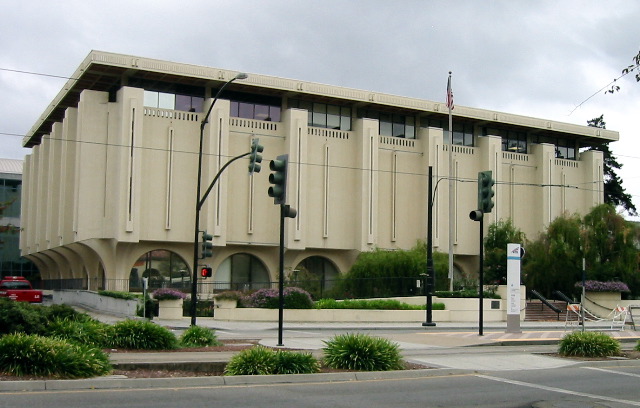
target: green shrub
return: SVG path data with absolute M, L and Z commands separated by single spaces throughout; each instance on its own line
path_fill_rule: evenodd
M 320 368 L 320 363 L 311 353 L 301 352 L 295 352 L 283 350 L 278 350 L 276 353 L 276 367 L 275 374 L 305 374 L 318 372 Z
M 233 356 L 225 368 L 225 375 L 260 375 L 283 374 L 302 374 L 319 372 L 320 364 L 316 358 L 310 353 L 297 352 L 282 350 L 275 351 L 262 346 L 258 346 L 250 349 L 244 350 Z
M 67 319 L 56 319 L 48 325 L 47 337 L 55 337 L 75 344 L 91 346 L 99 348 L 111 347 L 111 342 L 113 338 L 113 328 L 111 325 L 94 320 L 82 321 Z
M 224 372 L 225 375 L 263 375 L 274 374 L 276 367 L 276 357 L 273 351 L 262 346 L 259 346 L 244 350 L 232 357 L 226 366 Z
M 464 289 L 466 290 L 450 291 L 436 291 L 435 295 L 440 298 L 478 298 L 480 293 L 475 289 Z M 500 299 L 500 296 L 494 292 L 488 291 L 484 291 L 482 296 L 486 299 Z
M 279 291 L 276 289 L 260 289 L 250 295 L 242 299 L 242 303 L 244 307 L 257 308 L 267 308 L 274 309 L 279 308 Z M 314 308 L 314 303 L 307 291 L 295 287 L 288 287 L 283 289 L 284 308 L 289 309 L 309 309 Z
M 358 300 L 351 300 L 347 299 L 342 301 L 337 301 L 333 299 L 320 299 L 315 304 L 316 309 L 351 309 L 374 310 L 424 310 L 427 305 L 412 305 L 393 299 L 384 299 L 368 300 L 364 299 Z M 445 306 L 444 303 L 433 303 L 433 310 L 444 310 Z
M 165 328 L 145 320 L 125 320 L 114 324 L 113 329 L 114 333 L 113 338 L 112 347 L 126 349 L 153 350 L 162 350 L 175 349 L 178 345 L 178 341 L 176 337 L 172 332 Z
M 330 367 L 340 369 L 348 369 L 370 371 L 384 371 L 402 369 L 403 367 L 399 347 L 397 344 L 383 338 L 373 337 L 363 334 L 345 334 L 336 336 L 325 342 L 326 348 L 323 347 L 325 364 Z
M 0 338 L 0 372 L 16 376 L 29 375 L 64 378 L 83 378 L 99 376 L 109 373 L 111 369 L 108 356 L 99 349 L 69 343 L 63 340 L 35 335 L 28 335 L 21 333 L 6 335 Z
M 620 352 L 620 342 L 604 333 L 598 332 L 584 332 L 576 331 L 564 336 L 560 342 L 558 351 L 560 355 L 569 356 L 594 357 L 600 357 L 618 355 Z
M 98 295 L 110 297 L 118 299 L 131 300 L 137 300 L 142 298 L 141 294 L 129 293 L 131 292 L 111 291 L 102 290 L 98 291 Z
M 201 317 L 214 317 L 214 304 L 213 300 L 198 300 L 196 304 L 196 316 Z M 183 316 L 191 316 L 191 300 L 188 298 L 183 301 Z
M 47 316 L 43 313 L 42 306 L 37 306 L 24 302 L 18 302 L 5 299 L 0 299 L 0 334 L 18 333 L 18 332 L 30 334 L 45 334 L 48 321 Z
M 180 344 L 184 347 L 203 347 L 216 346 L 223 345 L 218 340 L 213 330 L 206 328 L 198 326 L 190 326 L 182 335 L 180 339 Z
M 634 350 L 639 351 L 640 351 L 640 340 L 639 340 L 634 349 Z
M 87 321 L 94 320 L 88 314 L 76 311 L 73 307 L 65 304 L 56 304 L 46 307 L 38 306 L 45 315 L 48 320 L 51 321 L 58 319 L 66 319 L 80 321 Z

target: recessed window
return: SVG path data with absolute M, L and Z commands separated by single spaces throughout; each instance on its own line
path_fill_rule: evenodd
M 474 128 L 472 124 L 464 123 L 456 123 L 454 120 L 453 125 L 453 145 L 474 146 Z M 421 127 L 431 127 L 443 129 L 443 142 L 451 145 L 448 121 L 437 119 L 426 119 L 426 118 L 421 121 Z
M 183 95 L 170 93 L 145 90 L 144 93 L 144 106 L 155 108 L 193 112 L 202 112 L 204 98 L 195 96 Z
M 280 106 L 267 105 L 263 104 L 233 100 L 231 102 L 230 116 L 235 117 L 265 121 L 270 121 L 279 122 L 281 119 L 281 110 Z
M 415 138 L 415 117 L 406 115 L 394 114 L 369 110 L 366 110 L 359 112 L 359 116 L 379 120 L 379 134 L 382 136 L 389 136 L 413 139 Z
M 292 108 L 303 109 L 308 111 L 308 126 L 350 131 L 351 129 L 351 108 L 342 106 L 293 99 L 289 101 L 289 106 Z
M 577 157 L 576 152 L 576 145 L 574 141 L 568 139 L 555 137 L 548 135 L 538 136 L 534 139 L 533 143 L 544 143 L 553 144 L 555 147 L 555 152 L 556 158 L 567 159 L 572 160 L 576 160 Z

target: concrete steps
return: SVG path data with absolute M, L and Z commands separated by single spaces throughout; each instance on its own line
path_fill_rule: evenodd
M 535 299 L 536 300 L 527 300 L 526 306 L 525 321 L 563 321 L 566 317 L 566 302 L 556 301 L 551 301 L 549 302 L 562 311 L 558 314 L 539 300 Z

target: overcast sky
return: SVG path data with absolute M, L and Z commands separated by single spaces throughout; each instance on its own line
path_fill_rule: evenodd
M 640 50 L 640 2 L 627 0 L 611 1 L 508 0 L 494 1 L 466 0 L 433 1 L 421 0 L 278 0 L 208 1 L 122 0 L 99 1 L 3 0 L 0 34 L 0 158 L 23 158 L 30 150 L 21 148 L 21 140 L 64 83 L 64 79 L 10 72 L 16 70 L 69 77 L 92 49 L 330 84 L 444 102 L 448 72 L 452 70 L 455 104 L 586 125 L 586 121 L 603 114 L 608 129 L 620 131 L 620 141 L 611 145 L 622 164 L 623 184 L 640 210 L 640 85 L 631 74 L 619 80 L 620 93 L 596 92 L 614 80 Z

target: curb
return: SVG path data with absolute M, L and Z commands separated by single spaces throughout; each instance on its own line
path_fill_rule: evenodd
M 460 375 L 470 375 L 476 372 L 472 370 L 451 369 L 445 368 L 393 371 L 381 372 L 350 372 L 306 374 L 267 375 L 225 376 L 159 378 L 124 378 L 116 376 L 74 380 L 5 381 L 0 382 L 0 392 L 26 392 L 76 390 L 128 389 L 163 388 L 183 388 L 269 384 L 288 384 L 322 382 L 336 382 L 367 381 L 385 379 L 421 378 Z

